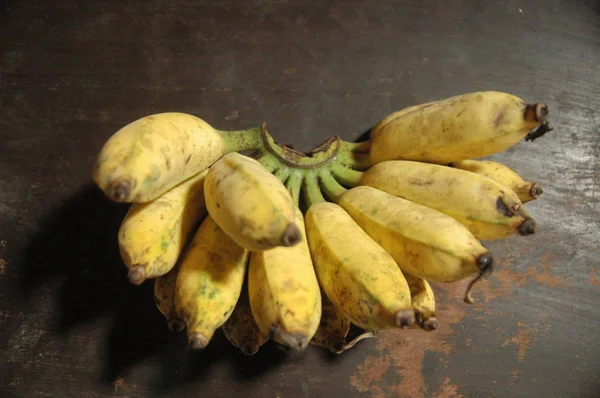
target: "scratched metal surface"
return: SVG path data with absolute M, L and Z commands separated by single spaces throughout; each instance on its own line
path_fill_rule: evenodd
M 597 2 L 580 0 L 423 2 L 415 1 L 175 1 L 7 1 L 0 8 L 0 397 L 185 396 L 306 397 L 595 397 L 600 386 L 600 280 L 598 252 L 600 224 L 600 8 Z M 329 356 L 313 346 L 302 355 L 286 356 L 269 343 L 254 358 L 241 357 L 219 334 L 204 353 L 189 352 L 181 335 L 171 334 L 153 305 L 151 283 L 136 288 L 127 283 L 116 245 L 116 232 L 126 207 L 109 203 L 90 183 L 91 164 L 104 141 L 122 125 L 150 113 L 172 110 L 194 113 L 220 129 L 246 128 L 266 121 L 275 137 L 304 151 L 334 134 L 353 140 L 388 113 L 402 107 L 465 92 L 487 89 L 509 91 L 532 102 L 544 101 L 552 108 L 555 130 L 534 143 L 522 143 L 494 157 L 544 186 L 542 198 L 526 206 L 540 225 L 536 235 L 486 243 L 499 259 L 496 273 L 476 290 L 477 304 L 469 307 L 460 300 L 466 283 L 438 286 L 440 329 L 434 333 L 391 331 L 363 342 L 340 357 Z

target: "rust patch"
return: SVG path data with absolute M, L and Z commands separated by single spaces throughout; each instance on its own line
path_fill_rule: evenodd
M 446 377 L 443 382 L 439 391 L 431 396 L 434 398 L 464 398 L 464 395 L 458 393 L 458 385 L 452 384 L 450 378 Z
M 503 348 L 511 344 L 515 345 L 518 349 L 517 355 L 518 363 L 522 363 L 529 348 L 531 344 L 532 338 L 532 331 L 526 331 L 523 327 L 523 322 L 518 322 L 517 324 L 519 328 L 517 335 L 511 338 L 506 340 L 502 345 Z
M 372 395 L 378 395 L 381 391 L 380 383 L 385 373 L 390 367 L 400 376 L 400 382 L 396 384 L 385 384 L 385 390 L 386 396 L 419 398 L 429 395 L 425 383 L 422 371 L 426 351 L 431 351 L 441 354 L 440 362 L 447 366 L 448 362 L 443 360 L 451 354 L 453 347 L 451 339 L 454 334 L 453 326 L 459 324 L 471 307 L 467 306 L 461 301 L 468 281 L 449 284 L 434 284 L 434 288 L 438 294 L 438 301 L 439 305 L 436 312 L 440 321 L 439 328 L 433 332 L 425 332 L 421 330 L 388 330 L 380 334 L 376 347 L 378 354 L 367 358 L 363 364 L 358 366 L 358 371 L 351 376 L 351 383 L 359 392 L 368 392 Z M 441 394 L 445 391 L 449 394 L 457 390 L 458 386 L 451 385 L 448 380 L 447 389 L 442 384 L 439 390 Z M 441 397 L 460 397 L 455 395 L 438 395 Z
M 5 274 L 7 266 L 7 262 L 5 260 L 1 259 L 0 260 L 0 276 L 6 275 Z
M 379 357 L 377 356 L 369 356 L 362 365 L 359 365 L 357 374 L 352 375 L 350 379 L 350 384 L 360 392 L 372 391 L 373 384 L 381 380 L 382 377 L 388 369 L 390 365 L 390 358 L 383 356 Z

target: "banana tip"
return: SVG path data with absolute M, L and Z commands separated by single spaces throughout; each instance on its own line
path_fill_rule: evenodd
M 310 341 L 307 336 L 302 333 L 290 333 L 284 330 L 281 326 L 278 325 L 271 328 L 270 334 L 274 341 L 278 343 L 294 350 L 302 350 L 307 347 Z
M 543 191 L 542 187 L 538 184 L 537 183 L 533 183 L 531 188 L 530 191 L 530 195 L 533 199 L 537 199 L 543 192 Z
M 494 260 L 493 256 L 490 252 L 486 252 L 486 253 L 480 255 L 477 259 L 477 265 L 480 270 L 481 273 L 491 273 L 491 272 L 493 268 Z
M 111 183 L 108 188 L 107 193 L 109 197 L 113 200 L 119 202 L 125 202 L 130 195 L 131 186 L 131 182 L 128 180 L 118 180 Z
M 175 332 L 179 332 L 183 330 L 185 327 L 185 323 L 180 319 L 171 319 L 168 324 L 171 331 Z
M 253 355 L 257 353 L 259 349 L 259 345 L 255 342 L 244 342 L 241 346 L 240 348 L 243 354 L 249 356 Z
M 293 223 L 289 223 L 286 228 L 281 238 L 281 244 L 284 246 L 293 246 L 298 243 L 302 240 L 302 235 L 300 230 L 298 226 Z
M 395 320 L 395 325 L 400 328 L 407 328 L 415 324 L 415 315 L 413 310 L 401 310 L 396 313 Z
M 199 350 L 204 348 L 208 345 L 209 341 L 207 337 L 201 333 L 197 332 L 192 334 L 189 338 L 189 343 L 191 348 L 195 350 Z
M 337 340 L 328 343 L 329 349 L 332 352 L 337 354 L 342 353 L 345 349 L 345 345 L 346 345 L 345 341 L 341 340 Z
M 421 326 L 423 330 L 429 331 L 433 331 L 437 329 L 439 324 L 437 318 L 435 317 L 431 317 L 424 319 Z
M 128 273 L 128 277 L 129 281 L 133 284 L 138 285 L 142 284 L 146 279 L 147 276 L 145 268 L 141 265 L 134 265 L 129 269 Z
M 535 221 L 531 218 L 529 218 L 522 222 L 518 228 L 518 231 L 521 236 L 526 236 L 535 233 L 535 229 L 536 225 Z

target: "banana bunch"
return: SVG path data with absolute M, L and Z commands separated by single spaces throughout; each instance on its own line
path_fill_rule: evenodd
M 132 203 L 119 229 L 117 242 L 131 282 L 137 285 L 154 278 L 154 301 L 172 331 L 185 331 L 191 349 L 205 348 L 218 330 L 245 355 L 254 355 L 268 340 L 297 351 L 314 344 L 338 355 L 362 340 L 375 337 L 379 330 L 417 328 L 428 331 L 437 330 L 436 301 L 432 285 L 471 278 L 464 300 L 471 303 L 472 285 L 492 271 L 495 259 L 481 241 L 534 234 L 537 225 L 523 205 L 538 198 L 543 192 L 539 184 L 527 181 L 508 166 L 481 158 L 507 149 L 524 139 L 531 142 L 551 130 L 547 105 L 529 104 L 510 94 L 490 91 L 470 93 L 410 107 L 390 114 L 373 127 L 368 141 L 350 144 L 335 136 L 306 154 L 278 144 L 264 126 L 242 131 L 219 131 L 197 116 L 174 112 L 150 115 L 128 124 L 111 136 L 100 151 L 93 169 L 93 181 L 113 201 Z

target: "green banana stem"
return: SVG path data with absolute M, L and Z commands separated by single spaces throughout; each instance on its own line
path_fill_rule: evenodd
M 279 162 L 277 158 L 276 158 L 268 152 L 263 150 L 259 152 L 254 157 L 261 165 L 270 172 L 273 173 L 277 170 L 285 166 Z
M 350 152 L 361 153 L 368 153 L 370 149 L 371 143 L 369 139 L 365 141 L 355 143 L 353 142 L 342 141 L 342 148 L 349 150 Z
M 299 207 L 300 192 L 302 184 L 303 178 L 302 173 L 292 170 L 285 184 L 292 197 L 294 204 Z
M 338 183 L 329 170 L 322 170 L 319 174 L 321 184 L 320 186 L 327 197 L 333 202 L 337 203 L 342 195 L 348 190 Z
M 326 201 L 322 194 L 319 186 L 318 179 L 316 173 L 312 172 L 306 172 L 304 180 L 304 193 L 305 199 L 309 208 L 313 205 L 322 202 Z
M 260 127 L 244 130 L 230 131 L 216 130 L 224 140 L 227 152 L 239 152 L 247 150 L 255 150 L 264 148 Z
M 356 170 L 367 170 L 370 166 L 370 157 L 369 155 L 370 141 L 367 141 L 359 143 L 353 143 L 342 141 L 341 146 L 336 161 L 339 163 Z
M 279 168 L 277 168 L 273 174 L 283 183 L 285 184 L 286 180 L 288 179 L 290 175 L 290 168 L 284 165 L 280 165 Z
M 335 179 L 341 182 L 344 186 L 349 187 L 353 187 L 359 184 L 363 174 L 363 172 L 353 170 L 341 164 L 334 163 L 331 168 L 333 175 Z

